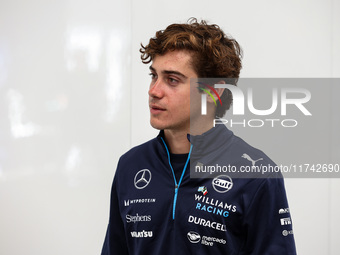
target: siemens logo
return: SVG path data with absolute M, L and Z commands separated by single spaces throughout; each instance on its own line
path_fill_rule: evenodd
M 136 214 L 135 216 L 131 215 L 126 215 L 126 222 L 129 223 L 134 222 L 132 223 L 141 222 L 147 222 L 151 221 L 151 215 L 139 216 L 141 215 Z

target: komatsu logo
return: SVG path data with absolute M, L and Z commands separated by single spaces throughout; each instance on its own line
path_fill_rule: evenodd
M 148 238 L 153 236 L 153 232 L 152 231 L 148 231 L 142 230 L 144 231 L 136 231 L 130 232 L 132 237 L 135 238 Z

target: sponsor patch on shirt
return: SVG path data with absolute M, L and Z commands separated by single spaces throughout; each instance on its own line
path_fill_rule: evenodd
M 194 217 L 196 216 L 189 215 L 188 222 L 191 223 L 202 226 L 218 230 L 226 232 L 227 231 L 226 226 L 226 225 L 216 222 L 204 219 L 205 218 Z
M 153 236 L 153 232 L 152 231 L 148 231 L 142 230 L 144 231 L 134 231 L 130 232 L 132 237 L 135 238 L 151 238 Z
M 207 236 L 202 236 L 198 233 L 193 231 L 189 231 L 187 234 L 187 237 L 190 242 L 194 244 L 199 244 L 207 246 L 214 246 L 214 244 L 223 244 L 223 245 L 227 243 L 226 240 L 219 238 Z

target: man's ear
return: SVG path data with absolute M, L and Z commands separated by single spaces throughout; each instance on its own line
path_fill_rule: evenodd
M 225 88 L 216 88 L 213 86 L 211 87 L 209 87 L 209 89 L 213 98 L 210 96 L 207 97 L 207 101 L 210 103 L 221 103 L 220 101 L 221 101 L 220 97 L 221 97 L 223 93 Z M 214 84 L 225 84 L 225 81 L 221 80 L 218 82 Z M 215 102 L 214 101 L 215 99 Z
M 215 89 L 219 95 L 221 97 L 225 89 L 226 88 L 215 88 Z M 227 83 L 223 80 L 221 80 L 216 84 L 225 84 Z

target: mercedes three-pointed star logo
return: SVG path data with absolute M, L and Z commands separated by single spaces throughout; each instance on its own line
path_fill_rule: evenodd
M 137 189 L 143 189 L 150 183 L 152 175 L 151 174 L 150 170 L 146 169 L 141 169 L 143 170 L 138 171 L 134 178 L 134 184 Z

